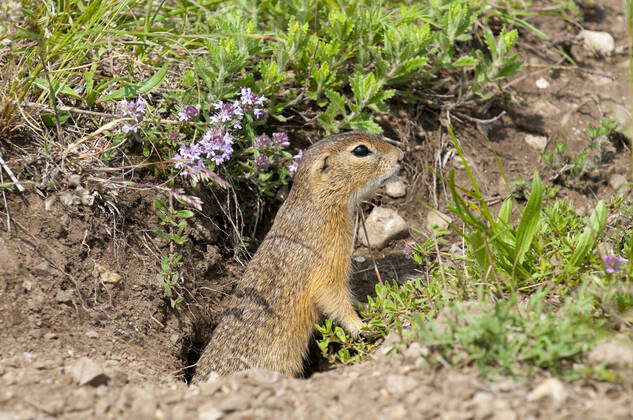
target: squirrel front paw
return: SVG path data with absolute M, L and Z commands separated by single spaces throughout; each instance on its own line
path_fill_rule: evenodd
M 348 333 L 353 339 L 357 339 L 361 337 L 363 335 L 363 331 L 362 330 L 365 326 L 365 325 L 360 318 L 358 318 L 352 323 L 348 323 L 344 327 L 345 329 Z

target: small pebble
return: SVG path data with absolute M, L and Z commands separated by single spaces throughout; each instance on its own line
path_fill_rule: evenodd
M 436 229 L 441 230 L 445 230 L 449 227 L 452 222 L 452 218 L 448 215 L 436 210 L 431 210 L 427 213 L 426 220 L 426 226 L 427 230 L 431 232 Z
M 95 387 L 108 382 L 109 378 L 104 372 L 102 367 L 98 363 L 91 359 L 86 357 L 82 357 L 73 365 L 68 370 L 68 372 L 79 385 L 90 385 Z
M 627 339 L 612 339 L 599 342 L 589 354 L 588 359 L 590 362 L 596 365 L 602 364 L 612 368 L 620 369 L 633 368 L 633 343 Z
M 528 401 L 537 401 L 549 396 L 554 402 L 560 403 L 564 402 L 567 398 L 567 392 L 564 385 L 561 381 L 556 378 L 550 378 L 543 381 L 530 392 L 527 397 Z
M 376 250 L 379 250 L 385 247 L 389 241 L 405 236 L 408 232 L 408 226 L 404 219 L 394 210 L 382 207 L 375 207 L 372 211 L 367 219 L 365 224 L 367 235 L 365 235 L 365 231 L 361 225 L 358 230 L 358 236 L 362 244 L 370 247 Z
M 550 84 L 547 80 L 543 78 L 539 78 L 536 82 L 535 84 L 537 88 L 541 89 L 545 89 L 549 88 Z
M 385 191 L 388 196 L 392 198 L 400 198 L 406 196 L 406 186 L 404 182 L 400 178 L 396 177 L 391 177 L 385 184 Z
M 528 145 L 537 150 L 541 152 L 545 150 L 548 141 L 547 138 L 543 136 L 538 136 L 529 134 L 525 136 L 525 141 Z
M 85 334 L 88 338 L 90 338 L 94 339 L 99 337 L 99 335 L 96 331 L 92 330 L 87 330 Z
M 582 30 L 578 36 L 583 42 L 584 48 L 590 51 L 599 53 L 603 55 L 610 55 L 615 49 L 615 41 L 612 35 L 606 32 L 598 31 Z

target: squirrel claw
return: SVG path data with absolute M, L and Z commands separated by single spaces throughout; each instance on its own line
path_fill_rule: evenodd
M 360 334 L 360 338 L 362 338 L 366 340 L 375 340 L 381 336 L 380 332 L 368 330 L 361 330 L 359 336 Z

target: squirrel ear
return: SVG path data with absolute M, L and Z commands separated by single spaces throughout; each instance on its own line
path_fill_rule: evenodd
M 330 164 L 329 160 L 330 156 L 329 155 L 325 155 L 321 157 L 319 163 L 319 169 L 322 174 L 325 173 L 329 170 L 330 166 Z

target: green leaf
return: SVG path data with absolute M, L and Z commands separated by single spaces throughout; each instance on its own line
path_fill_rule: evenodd
M 587 225 L 580 236 L 577 240 L 577 245 L 569 261 L 570 265 L 577 267 L 581 265 L 582 261 L 587 254 L 596 244 L 598 236 L 603 232 L 606 224 L 606 209 L 604 201 L 600 200 L 590 217 Z
M 118 89 L 102 98 L 99 99 L 99 102 L 106 102 L 134 98 L 140 95 L 148 93 L 160 86 L 164 80 L 168 69 L 168 65 L 166 62 L 163 67 L 141 85 L 129 85 Z
M 481 231 L 473 231 L 472 233 L 466 236 L 466 241 L 467 241 L 475 259 L 477 263 L 480 267 L 483 273 L 487 273 L 489 271 L 491 264 L 484 239 Z
M 174 213 L 179 217 L 184 218 L 190 218 L 194 216 L 194 214 L 192 211 L 188 210 L 179 210 Z
M 56 125 L 56 121 L 55 114 L 49 113 L 41 115 L 41 118 L 44 123 L 47 127 L 55 127 Z M 60 125 L 62 125 L 69 119 L 70 115 L 68 112 L 59 112 L 58 117 Z
M 497 72 L 494 76 L 494 79 L 506 78 L 507 77 L 517 73 L 523 65 L 523 61 L 518 61 L 513 61 L 509 63 L 504 64 Z
M 369 117 L 366 119 L 357 119 L 352 121 L 351 120 L 349 124 L 351 129 L 366 131 L 372 133 L 382 133 L 382 128 Z
M 330 101 L 331 102 L 331 106 L 333 105 L 335 110 L 344 110 L 346 104 L 345 97 L 343 96 L 339 93 L 335 91 L 331 90 L 326 90 L 325 94 Z
M 525 255 L 530 248 L 534 236 L 539 226 L 541 209 L 543 197 L 543 186 L 538 173 L 535 173 L 532 185 L 532 188 L 528 202 L 522 214 L 517 231 L 516 244 L 517 246 L 514 265 L 521 264 Z
M 453 68 L 454 67 L 473 67 L 478 65 L 479 64 L 479 60 L 471 56 L 463 56 L 458 59 L 452 63 Z
M 52 90 L 47 80 L 40 78 L 36 78 L 32 83 L 37 86 L 55 96 L 61 93 L 72 97 L 77 99 L 81 99 L 81 96 L 74 90 L 66 84 L 62 82 L 58 81 L 52 81 Z

